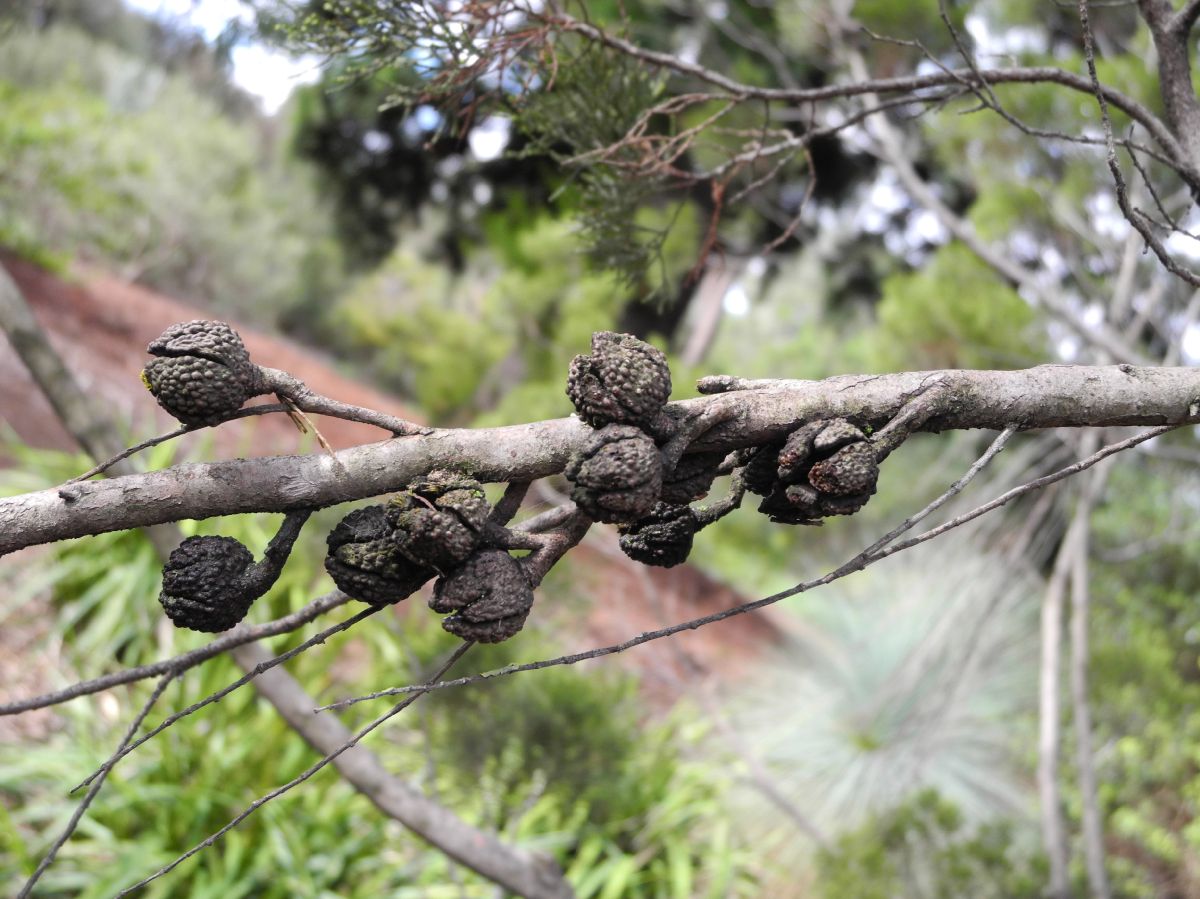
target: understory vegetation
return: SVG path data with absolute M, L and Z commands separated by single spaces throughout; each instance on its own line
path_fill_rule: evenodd
M 888 108 L 907 160 L 946 211 L 935 215 L 900 176 L 879 132 L 793 103 L 687 99 L 704 86 L 569 32 L 556 37 L 553 80 L 545 58 L 445 86 L 457 35 L 380 44 L 372 22 L 310 4 L 250 3 L 259 16 L 217 39 L 105 2 L 45 1 L 43 17 L 0 1 L 0 249 L 86 283 L 88 265 L 193 302 L 200 311 L 289 336 L 442 427 L 494 426 L 570 415 L 563 375 L 595 331 L 632 331 L 668 353 L 676 400 L 693 396 L 698 375 L 814 379 L 844 374 L 1118 360 L 1088 341 L 1102 324 L 1148 360 L 1196 364 L 1198 294 L 1162 271 L 1116 208 L 1094 99 L 1052 83 L 996 84 L 989 95 L 1024 131 L 966 90 Z M 770 609 L 774 638 L 744 652 L 732 674 L 706 672 L 655 697 L 638 671 L 701 669 L 669 640 L 597 661 L 431 693 L 371 740 L 385 767 L 475 826 L 554 857 L 581 899 L 724 897 L 1043 897 L 1050 867 L 1038 819 L 1040 617 L 1084 490 L 1067 480 L 927 546 Z M 1098 807 L 1113 897 L 1200 897 L 1200 540 L 1197 436 L 1185 428 L 1118 457 L 1087 521 L 1090 732 L 1098 790 L 1085 796 L 1073 750 L 1077 723 L 1063 672 L 1059 785 L 1074 895 L 1089 894 L 1081 828 L 1090 803 Z M 1087 71 L 1075 9 L 1027 2 L 852 3 L 859 44 L 836 48 L 819 3 L 588 3 L 589 21 L 664 53 L 689 54 L 751 86 L 845 82 L 852 51 L 881 77 L 925 65 L 961 66 L 964 45 L 982 58 Z M 243 689 L 136 750 L 115 772 L 38 888 L 44 896 L 107 897 L 174 858 L 318 758 L 263 699 Z M 151 896 L 236 897 L 493 897 L 497 886 L 421 842 L 328 769 L 144 891 Z M 169 627 L 157 605 L 162 561 L 145 535 L 122 531 L 3 559 L 0 627 L 32 662 L 17 687 L 29 694 L 184 652 L 208 639 Z M 831 570 L 947 489 L 988 446 L 989 435 L 959 432 L 914 437 L 885 463 L 878 493 L 861 513 L 816 527 L 774 528 L 760 515 L 735 513 L 697 534 L 691 564 L 751 600 Z M 103 763 L 155 686 L 149 681 L 70 702 L 30 719 L 0 718 L 0 893 L 19 890 L 78 802 L 64 791 Z M 455 645 L 418 597 L 292 660 L 286 669 L 322 703 L 424 679 Z M 612 588 L 568 558 L 538 593 L 539 617 L 516 639 L 472 653 L 473 673 L 588 647 L 587 619 Z M 1147 34 L 1131 5 L 1094 4 L 1099 76 L 1157 113 L 1163 107 Z M 323 55 L 321 76 L 270 117 L 231 81 L 231 48 L 249 39 Z M 969 488 L 979 502 L 1086 455 L 1086 442 L 1067 430 L 1021 434 Z M 276 619 L 329 590 L 323 536 L 347 510 L 323 510 L 251 621 Z M 26 445 L 5 432 L 0 496 L 55 486 L 89 468 L 87 458 Z M 241 669 L 222 655 L 168 684 L 149 725 L 238 678 Z M 769 126 L 784 137 L 830 131 L 781 161 L 756 158 L 723 178 L 702 178 Z M 1147 156 L 1134 199 L 1194 229 L 1190 193 L 1149 189 L 1168 180 L 1160 160 Z M 260 554 L 278 525 L 270 515 L 182 523 L 186 534 L 227 534 Z M 315 624 L 263 643 L 275 655 L 318 632 Z M 978 251 L 977 237 L 1029 275 L 1019 278 Z M 147 468 L 179 462 L 169 444 L 145 454 Z M 606 531 L 588 539 L 600 558 L 615 542 Z M 372 717 L 358 705 L 344 714 L 352 727 Z M 1036 137 L 1051 128 L 1091 143 Z M 1115 109 L 1118 135 L 1135 127 Z

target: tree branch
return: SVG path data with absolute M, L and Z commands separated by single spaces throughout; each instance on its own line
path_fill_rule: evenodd
M 1184 8 L 1177 16 L 1169 0 L 1138 0 L 1138 7 L 1149 27 L 1158 56 L 1159 89 L 1163 102 L 1168 125 L 1180 144 L 1189 165 L 1194 166 L 1200 162 L 1200 102 L 1197 98 L 1192 79 L 1189 38 L 1190 27 L 1189 18 L 1193 21 L 1198 13 L 1195 9 Z M 1081 0 L 1081 18 L 1084 22 L 1086 40 L 1090 45 L 1090 29 L 1086 24 L 1087 13 L 1085 0 Z M 1100 98 L 1112 103 L 1111 97 L 1105 95 Z M 1192 183 L 1194 194 L 1198 186 Z
M 1092 87 L 1088 79 L 1074 73 L 1051 67 L 1020 67 L 996 69 L 950 70 L 889 78 L 859 80 L 853 83 L 803 89 L 760 87 L 740 82 L 700 65 L 666 53 L 648 50 L 587 23 L 568 17 L 558 17 L 552 21 L 558 28 L 576 33 L 644 62 L 712 84 L 739 98 L 773 101 L 799 105 L 872 93 L 912 93 L 931 88 L 965 85 L 971 87 L 1009 83 L 1056 83 L 1078 92 L 1092 94 Z M 1103 89 L 1106 100 L 1145 128 L 1170 156 L 1181 175 L 1189 184 L 1200 185 L 1200 173 L 1169 127 L 1140 102 L 1106 85 Z
M 170 715 L 143 736 L 125 746 L 106 764 L 109 768 L 150 740 L 184 718 L 216 702 L 257 678 L 314 646 L 324 643 L 329 637 L 346 630 L 368 617 L 380 611 L 382 607 L 369 607 L 351 617 L 316 634 L 292 649 L 258 663 L 236 680 L 202 699 Z M 90 784 L 104 771 L 103 767 L 90 775 L 73 788 L 72 793 Z
M 281 370 L 259 366 L 268 388 L 282 399 L 292 402 L 301 412 L 317 414 L 374 425 L 389 431 L 396 437 L 430 433 L 431 429 L 379 411 L 349 404 L 316 393 L 296 377 Z
M 354 447 L 335 455 L 283 456 L 175 466 L 164 470 L 26 494 L 0 501 L 0 554 L 57 540 L 184 519 L 251 512 L 280 512 L 306 507 L 322 507 L 392 492 L 433 469 L 466 470 L 482 481 L 530 480 L 558 473 L 591 431 L 576 418 L 499 428 L 437 431 L 432 434 Z M 693 445 L 695 450 L 731 450 L 778 439 L 804 421 L 841 416 L 876 428 L 884 424 L 934 375 L 947 386 L 939 408 L 922 427 L 928 431 L 1016 426 L 1021 429 L 1130 425 L 1177 425 L 1200 422 L 1200 370 L 1193 368 L 1154 368 L 1051 365 L 1016 371 L 946 371 L 836 377 L 822 381 L 778 381 L 771 389 L 739 391 L 735 419 L 710 430 Z M 731 398 L 717 395 L 678 403 L 685 414 Z
M 1190 0 L 1184 7 L 1179 10 L 1168 26 L 1171 31 L 1186 37 L 1194 26 L 1200 14 L 1200 0 Z
M 864 126 L 876 141 L 881 159 L 892 167 L 906 190 L 914 200 L 930 211 L 946 229 L 1002 277 L 1022 288 L 1038 300 L 1043 307 L 1067 324 L 1085 340 L 1103 348 L 1118 362 L 1144 364 L 1149 360 L 1127 344 L 1123 338 L 1102 322 L 1094 327 L 1088 325 L 1076 311 L 1051 290 L 1045 289 L 1033 272 L 996 249 L 980 238 L 970 222 L 950 209 L 921 177 L 903 150 L 900 135 L 885 117 L 878 117 Z M 853 74 L 863 80 L 867 79 L 865 59 L 856 51 L 844 50 L 848 64 Z M 868 94 L 868 103 L 875 100 Z

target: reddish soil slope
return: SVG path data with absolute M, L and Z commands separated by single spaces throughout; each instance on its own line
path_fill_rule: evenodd
M 0 254 L 1 260 L 22 289 L 41 322 L 85 388 L 119 420 L 131 423 L 136 438 L 173 429 L 177 424 L 154 403 L 138 379 L 147 344 L 171 323 L 206 317 L 206 311 L 89 269 L 80 269 L 67 281 L 32 264 Z M 623 641 L 641 632 L 724 609 L 744 600 L 735 592 L 688 565 L 667 571 L 634 565 L 618 552 L 611 534 L 601 531 L 574 554 L 583 573 L 579 592 L 589 596 L 586 626 L 565 639 L 576 649 Z M 783 638 L 773 616 L 755 613 L 638 648 L 620 657 L 641 675 L 648 694 L 667 704 L 688 690 L 688 683 L 710 674 L 724 680 L 743 672 L 748 664 Z M 380 409 L 407 418 L 414 417 L 401 401 L 346 377 L 312 351 L 235 323 L 256 362 L 292 372 L 317 391 L 351 403 Z M 8 345 L 0 335 L 0 418 L 28 445 L 68 449 L 74 445 Z M 285 416 L 270 416 L 225 425 L 217 430 L 209 458 L 294 452 L 306 448 L 296 430 Z M 336 449 L 384 438 L 378 428 L 321 417 L 320 430 Z

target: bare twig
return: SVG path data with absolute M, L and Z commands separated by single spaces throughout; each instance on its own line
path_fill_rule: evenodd
M 1004 448 L 1016 432 L 1016 428 L 1011 426 L 1002 431 L 992 442 L 987 449 L 972 465 L 964 475 L 939 496 L 922 509 L 902 522 L 874 543 L 865 551 L 867 555 L 872 555 L 890 544 L 960 493 Z
M 532 483 L 528 481 L 512 481 L 506 487 L 504 493 L 491 512 L 490 522 L 500 526 L 505 526 L 509 524 L 518 512 Z
M 697 529 L 701 529 L 714 523 L 738 508 L 743 500 L 746 490 L 744 478 L 744 469 L 738 469 L 731 473 L 728 491 L 725 497 L 720 500 L 703 507 L 693 509 L 697 524 Z
M 1170 30 L 1181 35 L 1186 36 L 1194 26 L 1200 14 L 1200 0 L 1190 0 L 1176 14 L 1169 24 Z
M 1182 266 L 1170 253 L 1154 233 L 1144 214 L 1133 208 L 1129 200 L 1126 182 L 1117 157 L 1108 105 L 1110 100 L 1098 79 L 1087 0 L 1079 0 L 1078 7 L 1086 61 L 1092 92 L 1100 108 L 1102 124 L 1107 147 L 1106 160 L 1114 182 L 1118 205 L 1127 221 L 1134 227 L 1167 270 L 1193 287 L 1200 288 L 1200 275 Z M 1164 44 L 1162 32 L 1155 27 L 1154 16 L 1147 14 L 1160 56 L 1160 85 L 1168 110 L 1177 109 L 1176 116 L 1183 116 L 1178 110 L 1183 103 L 1172 103 L 1173 96 L 1180 91 L 1172 83 L 1178 74 L 1166 63 L 1175 48 Z M 1192 88 L 1189 68 L 1187 76 L 1187 93 L 1192 94 L 1188 109 L 1194 108 L 1196 101 Z M 1143 11 L 1158 4 L 1139 0 Z M 1190 182 L 1194 190 L 1200 190 L 1200 182 Z
M 63 689 L 0 706 L 0 716 L 12 715 L 63 703 L 79 697 L 110 689 L 125 684 L 175 671 L 183 672 L 236 647 L 295 630 L 322 615 L 350 601 L 350 597 L 336 590 L 315 599 L 294 613 L 269 622 L 236 628 L 201 647 L 165 660 L 123 670 L 75 684 Z
M 169 716 L 161 723 L 142 737 L 126 746 L 111 760 L 112 766 L 148 741 L 180 720 L 207 706 L 220 700 L 265 672 L 287 661 L 314 646 L 325 642 L 329 637 L 346 630 L 379 611 L 384 607 L 369 607 L 348 619 L 318 633 L 296 647 L 259 664 L 234 682 L 180 711 Z M 91 783 L 101 772 L 96 771 L 71 790 L 74 792 Z
M 593 522 L 588 516 L 577 510 L 560 527 L 542 534 L 542 544 L 529 557 L 519 560 L 532 587 L 537 587 L 549 571 L 568 551 L 582 540 Z
M 30 896 L 36 883 L 53 862 L 58 852 L 71 837 L 89 806 L 97 796 L 114 764 L 117 756 L 127 745 L 166 688 L 179 673 L 174 670 L 169 670 L 161 678 L 124 734 L 114 754 L 104 763 L 91 787 L 79 803 L 63 831 L 48 850 L 33 873 L 28 879 L 18 895 L 18 899 L 25 899 Z
M 1013 488 L 995 499 L 915 538 L 882 551 L 879 558 L 895 554 L 919 543 L 924 542 L 1004 505 L 1027 493 L 1055 483 L 1089 468 L 1108 457 L 1173 430 L 1176 426 L 1164 426 L 1144 431 L 1125 440 L 1110 444 L 1084 459 L 1042 477 Z
M 1067 324 L 1085 340 L 1106 350 L 1116 362 L 1146 363 L 1145 357 L 1103 323 L 1095 327 L 1089 326 L 1078 312 L 1055 293 L 1045 289 L 1031 271 L 984 241 L 969 222 L 949 207 L 922 178 L 904 152 L 900 136 L 885 117 L 876 117 L 866 126 L 877 144 L 879 157 L 891 166 L 907 192 L 934 215 L 944 227 L 998 274 L 1020 286 L 1033 296 L 1048 310 Z M 853 74 L 861 80 L 867 79 L 866 63 L 861 53 L 845 47 L 843 52 Z M 867 94 L 867 102 L 872 102 L 875 96 Z
M 389 710 L 355 733 L 352 738 L 311 766 L 295 778 L 257 799 L 222 828 L 146 878 L 116 894 L 118 898 L 130 894 L 163 876 L 194 855 L 217 842 L 220 838 L 264 805 L 306 781 L 339 756 L 356 745 L 367 735 L 410 705 L 421 695 L 416 694 L 400 701 Z M 431 683 L 436 681 L 446 673 L 474 643 L 466 641 L 458 648 L 430 679 Z
M 199 425 L 183 425 L 173 431 L 150 438 L 123 450 L 114 456 L 64 483 L 69 484 L 80 482 L 107 471 L 115 465 L 141 451 L 161 444 L 184 435 L 211 426 Z M 222 423 L 243 418 L 279 412 L 288 412 L 286 404 L 271 403 L 252 406 L 240 409 L 226 417 Z

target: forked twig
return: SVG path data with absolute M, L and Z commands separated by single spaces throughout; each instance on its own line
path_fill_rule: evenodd
M 204 425 L 183 425 L 170 432 L 152 437 L 126 449 L 82 474 L 64 482 L 63 486 L 83 481 L 106 471 L 114 465 L 145 449 L 151 448 L 181 436 L 209 427 Z M 224 419 L 222 423 L 243 418 L 279 412 L 288 412 L 287 405 L 280 403 L 271 403 L 252 406 L 237 410 Z

